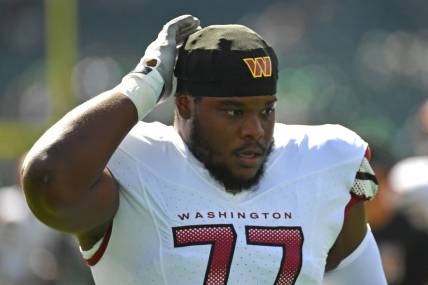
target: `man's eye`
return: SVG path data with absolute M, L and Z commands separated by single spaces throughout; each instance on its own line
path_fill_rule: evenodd
M 243 111 L 242 110 L 230 109 L 228 110 L 224 110 L 228 116 L 232 117 L 236 117 L 242 115 L 243 113 Z
M 274 111 L 275 113 L 275 107 L 270 107 L 268 108 L 267 108 L 262 111 L 262 115 L 267 116 L 273 113 Z

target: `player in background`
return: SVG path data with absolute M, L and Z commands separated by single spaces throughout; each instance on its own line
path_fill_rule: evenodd
M 76 235 L 97 284 L 321 284 L 324 272 L 333 269 L 342 284 L 386 284 L 376 244 L 366 224 L 363 200 L 374 198 L 376 191 L 376 180 L 368 162 L 369 154 L 368 144 L 352 131 L 337 125 L 311 126 L 293 126 L 275 123 L 276 86 L 278 75 L 277 59 L 273 49 L 254 31 L 242 25 L 219 25 L 200 28 L 198 19 L 187 14 L 173 19 L 165 25 L 154 42 L 150 44 L 136 69 L 125 76 L 118 86 L 76 107 L 53 126 L 37 141 L 27 156 L 22 169 L 22 182 L 30 208 L 39 219 L 53 228 Z M 174 126 L 139 122 L 151 109 L 173 94 L 176 102 Z

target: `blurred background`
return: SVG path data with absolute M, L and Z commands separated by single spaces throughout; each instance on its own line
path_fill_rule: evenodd
M 390 284 L 428 284 L 428 216 L 426 207 L 428 200 L 428 50 L 428 2 L 421 0 L 398 1 L 394 0 L 362 1 L 329 0 L 235 1 L 94 0 L 90 1 L 68 0 L 0 0 L 0 285 L 29 284 L 92 284 L 88 271 L 77 251 L 75 241 L 53 232 L 34 220 L 28 210 L 18 184 L 17 168 L 21 157 L 32 145 L 40 134 L 68 110 L 80 103 L 117 84 L 123 75 L 133 68 L 164 23 L 178 15 L 189 13 L 199 17 L 202 25 L 234 23 L 245 24 L 261 34 L 276 50 L 280 64 L 278 120 L 290 124 L 311 124 L 338 123 L 353 129 L 369 142 L 373 151 L 373 165 L 379 175 L 381 195 L 369 207 L 369 219 L 379 244 Z M 172 118 L 172 100 L 145 119 L 170 122 Z

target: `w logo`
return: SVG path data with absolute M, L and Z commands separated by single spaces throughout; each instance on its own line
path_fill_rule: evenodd
M 264 56 L 266 57 L 245 58 L 242 60 L 245 62 L 251 73 L 254 78 L 266 77 L 270 77 L 272 74 L 272 66 L 271 59 L 269 56 Z

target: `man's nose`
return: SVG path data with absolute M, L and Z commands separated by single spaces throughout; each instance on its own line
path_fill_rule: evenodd
M 244 118 L 241 127 L 241 136 L 244 138 L 250 138 L 255 140 L 259 140 L 260 138 L 264 136 L 265 131 L 263 127 L 263 124 L 259 116 L 255 115 L 249 115 Z

